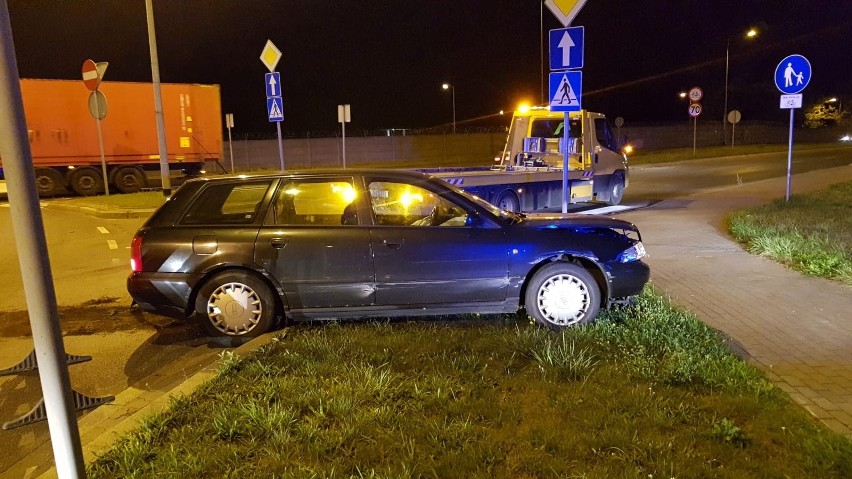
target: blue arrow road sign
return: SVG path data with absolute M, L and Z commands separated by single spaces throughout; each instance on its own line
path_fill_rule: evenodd
M 790 55 L 782 60 L 776 68 L 774 77 L 776 86 L 782 93 L 789 94 L 795 94 L 801 92 L 808 84 L 811 78 L 811 66 L 808 60 L 804 57 L 800 55 Z
M 549 38 L 550 70 L 578 69 L 583 67 L 584 53 L 584 27 L 573 27 L 569 28 L 549 30 Z
M 582 82 L 582 72 L 578 71 L 567 71 L 565 72 L 552 72 L 549 76 L 549 85 L 550 111 L 565 112 L 577 111 L 581 110 Z
M 283 103 L 281 97 L 267 98 L 267 104 L 268 118 L 270 122 L 279 122 L 283 121 Z
M 265 78 L 266 94 L 267 98 L 277 97 L 281 97 L 282 95 L 280 79 L 280 73 L 278 72 L 265 73 Z

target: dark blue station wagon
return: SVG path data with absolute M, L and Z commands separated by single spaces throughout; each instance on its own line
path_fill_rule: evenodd
M 293 172 L 259 176 L 230 176 L 189 180 L 147 220 L 132 241 L 128 292 L 143 310 L 184 320 L 194 316 L 214 335 L 255 337 L 272 329 L 278 320 L 415 316 L 467 313 L 510 313 L 523 308 L 541 325 L 557 329 L 590 322 L 601 309 L 640 293 L 649 277 L 649 267 L 640 260 L 645 254 L 638 229 L 630 223 L 610 218 L 567 214 L 518 214 L 501 210 L 438 179 L 411 171 L 349 169 Z

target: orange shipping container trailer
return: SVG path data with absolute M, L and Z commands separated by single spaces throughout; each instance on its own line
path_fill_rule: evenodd
M 80 195 L 96 194 L 103 190 L 96 121 L 88 109 L 89 92 L 81 81 L 21 79 L 21 87 L 31 150 L 40 194 L 46 196 L 64 193 L 68 189 Z M 107 115 L 101 122 L 105 159 L 111 186 L 122 192 L 133 192 L 143 188 L 160 186 L 159 152 L 152 83 L 102 82 L 99 89 L 107 99 Z M 161 87 L 168 160 L 173 178 L 200 174 L 206 161 L 220 161 L 223 142 L 219 85 L 181 84 L 165 84 Z

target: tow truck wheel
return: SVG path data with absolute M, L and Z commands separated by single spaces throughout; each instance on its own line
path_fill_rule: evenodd
M 610 195 L 607 204 L 612 205 L 616 205 L 620 204 L 623 198 L 624 190 L 624 177 L 622 173 L 616 173 L 612 175 L 610 180 L 609 189 Z
M 527 288 L 525 295 L 525 308 L 537 324 L 556 330 L 591 322 L 598 313 L 600 306 L 600 288 L 590 273 L 579 265 L 562 262 L 555 262 L 545 266 L 534 275 Z
M 520 212 L 520 205 L 519 200 L 517 196 L 512 190 L 506 190 L 499 194 L 497 201 L 496 199 L 495 205 L 502 210 L 513 212 Z

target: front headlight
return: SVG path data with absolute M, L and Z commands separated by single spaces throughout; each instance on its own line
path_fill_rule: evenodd
M 638 241 L 629 248 L 621 252 L 616 258 L 618 262 L 625 263 L 637 261 L 646 256 L 646 251 L 641 241 Z

